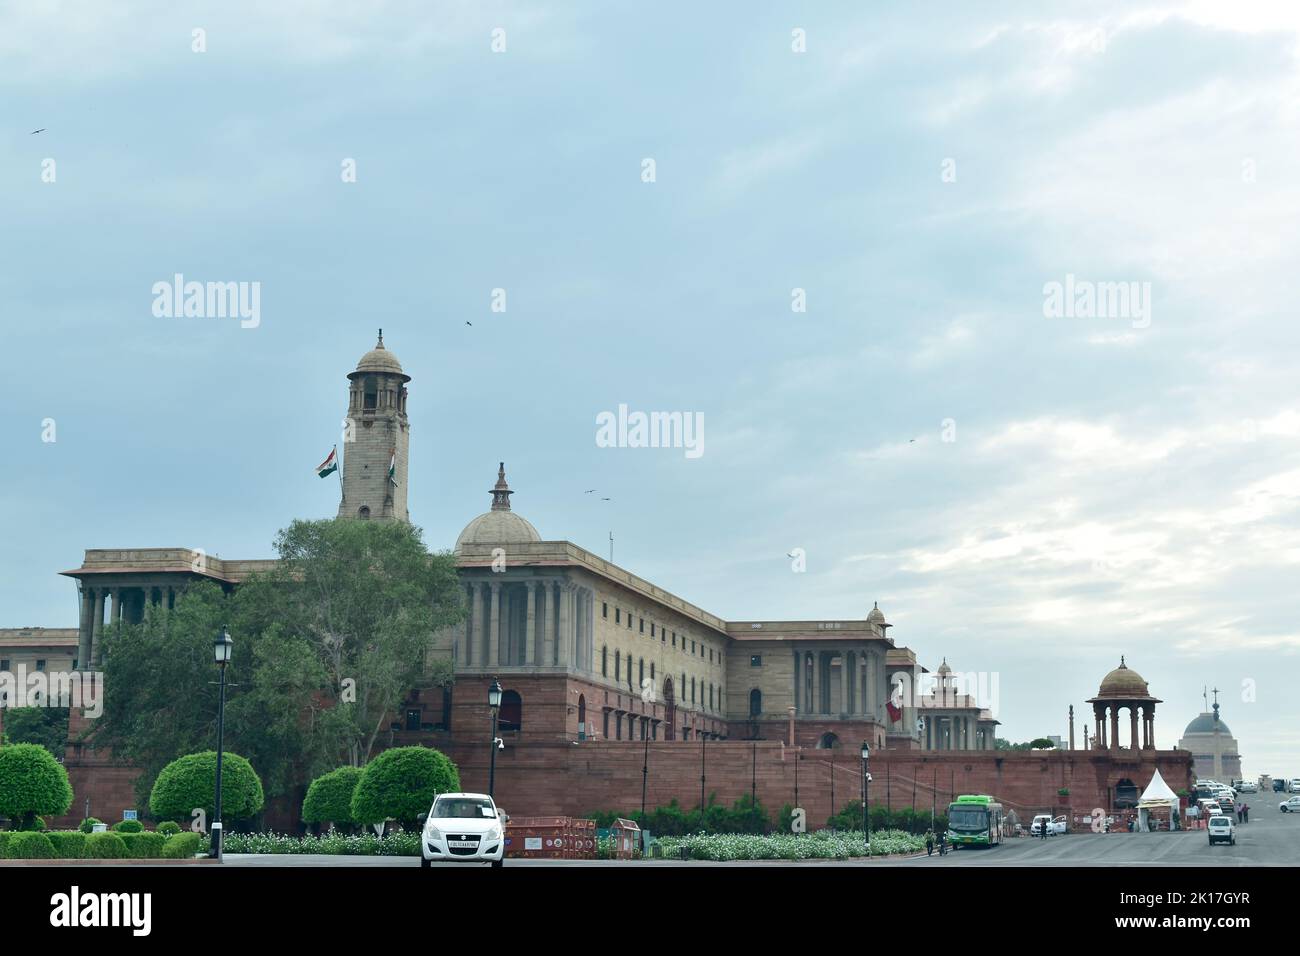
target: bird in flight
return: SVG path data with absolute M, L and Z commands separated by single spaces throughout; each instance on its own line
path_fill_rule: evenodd
M 46 131 L 46 128 L 42 128 L 33 131 L 28 135 L 33 135 Z
M 466 320 L 465 324 L 472 327 L 472 323 L 470 321 Z
M 584 492 L 586 494 L 594 493 L 597 490 L 595 489 L 590 489 Z

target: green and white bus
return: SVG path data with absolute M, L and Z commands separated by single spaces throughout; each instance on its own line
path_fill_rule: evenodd
M 1003 806 L 992 797 L 985 795 L 961 795 L 948 808 L 948 824 L 947 839 L 951 846 L 994 846 L 1004 841 Z

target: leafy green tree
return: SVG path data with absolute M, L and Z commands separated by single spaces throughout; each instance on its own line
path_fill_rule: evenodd
M 25 707 L 21 708 L 6 709 L 3 720 L 6 743 L 33 743 L 43 747 L 58 759 L 66 753 L 69 713 L 68 708 Z
M 163 768 L 153 786 L 149 801 L 151 815 L 157 820 L 191 821 L 193 809 L 202 808 L 209 822 L 215 821 L 216 751 L 206 751 L 179 758 Z M 264 793 L 260 779 L 247 760 L 237 754 L 223 752 L 222 776 L 223 822 L 245 820 L 259 812 L 264 804 Z
M 352 815 L 352 797 L 363 772 L 362 768 L 345 766 L 320 776 L 310 784 L 302 808 L 301 820 L 312 825 L 330 823 L 350 828 L 355 822 Z
M 392 818 L 409 828 L 414 826 L 420 814 L 428 811 L 435 796 L 441 793 L 458 791 L 461 787 L 456 765 L 440 751 L 422 747 L 399 747 L 382 752 L 366 765 L 354 791 L 351 804 L 352 818 L 359 824 L 376 824 Z
M 12 829 L 26 831 L 36 828 L 36 817 L 46 815 L 61 815 L 67 812 L 72 803 L 73 793 L 65 768 L 43 747 L 29 743 L 18 743 L 0 747 L 0 814 L 10 819 Z

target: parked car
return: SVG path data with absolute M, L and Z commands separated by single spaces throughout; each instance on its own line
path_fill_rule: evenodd
M 1272 782 L 1274 792 L 1285 792 L 1287 785 L 1287 781 L 1283 778 L 1275 778 Z
M 1255 783 L 1248 781 L 1241 781 L 1236 788 L 1239 793 L 1258 793 L 1258 787 Z
M 1047 836 L 1064 835 L 1067 831 L 1067 821 L 1065 816 L 1061 815 L 1054 818 L 1048 814 L 1039 814 L 1034 817 L 1030 830 L 1032 836 L 1040 836 L 1042 832 L 1042 827 L 1047 826 Z
M 1213 845 L 1217 842 L 1225 842 L 1231 845 L 1235 845 L 1235 825 L 1231 816 L 1224 815 L 1217 815 L 1210 818 L 1208 822 L 1208 835 L 1209 845 Z
M 1300 796 L 1293 796 L 1279 804 L 1279 809 L 1283 812 L 1300 812 Z
M 1294 778 L 1289 781 L 1288 789 L 1290 793 L 1300 793 L 1300 778 Z
M 1202 799 L 1198 801 L 1201 812 L 1201 818 L 1206 819 L 1212 816 L 1221 814 L 1223 812 L 1221 806 L 1216 800 L 1208 799 Z
M 490 862 L 493 867 L 503 866 L 505 840 L 504 827 L 509 817 L 497 807 L 490 796 L 479 793 L 456 792 L 437 795 L 429 812 L 421 815 L 422 830 L 421 843 L 421 866 L 428 868 L 436 861 L 453 862 Z

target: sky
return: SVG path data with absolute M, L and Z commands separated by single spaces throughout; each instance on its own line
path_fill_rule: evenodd
M 1288 689 L 1300 674 L 1300 399 L 1297 395 L 1297 224 L 1300 220 L 1300 6 L 1287 2 L 634 4 L 630 3 L 60 2 L 0 5 L 0 440 L 0 626 L 76 626 L 75 568 L 85 549 L 184 546 L 231 558 L 271 557 L 274 533 L 293 519 L 334 515 L 339 485 L 313 472 L 339 438 L 349 372 L 381 328 L 410 376 L 410 510 L 431 548 L 445 548 L 488 503 L 498 461 L 505 460 L 515 506 L 546 538 L 571 540 L 617 563 L 727 620 L 863 618 L 875 601 L 926 666 L 997 674 L 1001 734 L 1015 741 L 1068 732 L 1067 707 L 1083 717 L 1102 677 L 1124 657 L 1157 695 L 1156 741 L 1170 748 L 1214 686 L 1251 775 L 1300 776 L 1300 744 Z M 257 319 L 156 316 L 154 286 L 179 274 L 192 281 L 258 283 Z M 602 446 L 595 422 L 618 409 L 685 413 L 704 423 L 699 449 Z

